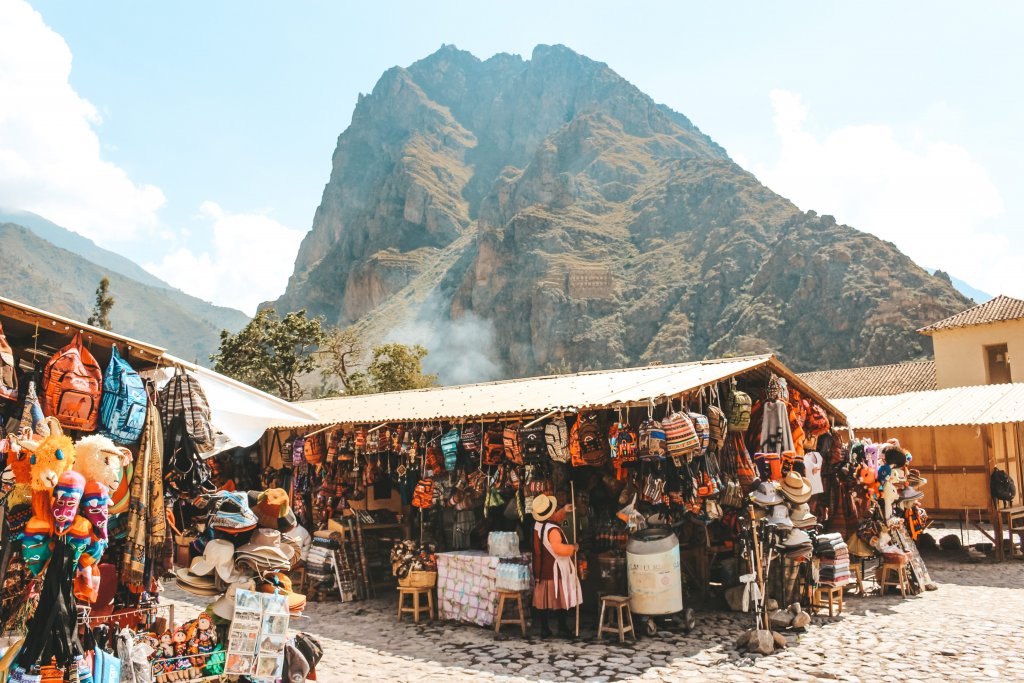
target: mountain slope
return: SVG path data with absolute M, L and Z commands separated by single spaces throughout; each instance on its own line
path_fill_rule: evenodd
M 970 305 L 947 281 L 928 274 L 890 244 L 811 212 L 805 213 L 758 182 L 684 116 L 658 104 L 608 68 L 560 46 L 538 46 L 529 61 L 501 54 L 484 61 L 448 45 L 422 61 L 386 72 L 370 94 L 361 97 L 334 153 L 332 174 L 284 295 L 274 304 L 280 311 L 306 307 L 340 325 L 355 324 L 372 341 L 390 337 L 416 342 L 415 331 L 427 329 L 438 351 L 447 344 L 446 327 L 468 319 L 480 322 L 479 339 L 494 339 L 493 348 L 479 350 L 511 377 L 555 367 L 604 367 L 774 350 L 796 369 L 888 363 L 929 354 L 928 341 L 912 330 Z
M 0 223 L 13 223 L 26 228 L 41 238 L 56 246 L 76 254 L 103 268 L 150 286 L 173 290 L 172 286 L 147 271 L 129 259 L 98 246 L 92 240 L 60 226 L 32 212 L 11 210 L 0 208 Z
M 0 291 L 5 296 L 42 309 L 84 321 L 90 315 L 94 302 L 94 293 L 99 280 L 106 275 L 110 280 L 110 290 L 117 301 L 110 315 L 113 331 L 164 347 L 176 355 L 208 365 L 208 356 L 218 348 L 220 329 L 238 330 L 248 321 L 244 314 L 232 309 L 214 306 L 178 291 L 144 284 L 52 244 L 25 227 L 11 223 L 0 223 L 0 248 L 5 258 L 5 267 L 0 270 Z

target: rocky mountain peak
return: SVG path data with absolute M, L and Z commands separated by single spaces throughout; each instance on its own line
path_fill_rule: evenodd
M 888 244 L 824 217 L 802 213 L 729 159 L 727 153 L 683 115 L 657 103 L 605 65 L 559 45 L 538 45 L 527 60 L 503 53 L 483 60 L 450 44 L 407 67 L 388 69 L 369 95 L 360 98 L 350 126 L 339 137 L 330 178 L 285 294 L 274 305 L 283 310 L 304 307 L 336 324 L 355 325 L 371 341 L 388 338 L 426 343 L 443 380 L 482 379 L 473 366 L 508 376 L 536 373 L 551 366 L 583 368 L 774 350 L 797 369 L 895 361 L 927 354 L 927 340 L 912 333 L 916 327 L 962 308 L 966 301 L 947 282 L 929 275 Z

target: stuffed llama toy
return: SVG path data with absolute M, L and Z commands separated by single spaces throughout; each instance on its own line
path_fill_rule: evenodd
M 75 470 L 84 476 L 87 482 L 95 482 L 104 484 L 111 491 L 116 490 L 120 483 L 124 469 L 132 460 L 132 454 L 127 448 L 116 446 L 112 440 L 99 434 L 84 437 L 75 444 Z
M 75 462 L 75 448 L 71 438 L 65 435 L 58 420 L 53 417 L 47 417 L 46 422 L 50 429 L 50 434 L 38 441 L 32 440 L 17 440 L 18 445 L 30 453 L 29 459 L 31 471 L 31 486 L 34 492 L 50 493 L 56 485 L 60 475 L 72 468 Z

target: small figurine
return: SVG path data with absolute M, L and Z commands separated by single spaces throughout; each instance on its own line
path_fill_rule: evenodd
M 192 662 L 188 655 L 188 637 L 187 632 L 183 627 L 178 626 L 173 633 L 173 653 L 176 658 L 173 662 L 173 680 L 188 680 L 191 676 Z
M 174 670 L 174 649 L 172 635 L 170 631 L 165 631 L 159 638 L 159 644 L 155 651 L 153 658 L 159 661 L 154 665 L 153 669 L 156 676 L 156 683 L 166 683 L 172 679 L 170 675 Z
M 209 615 L 205 613 L 201 613 L 197 619 L 197 626 L 195 634 L 192 640 L 196 642 L 196 652 L 202 656 L 192 659 L 196 667 L 204 667 L 208 662 L 209 656 L 214 650 L 217 643 L 217 633 L 215 628 Z

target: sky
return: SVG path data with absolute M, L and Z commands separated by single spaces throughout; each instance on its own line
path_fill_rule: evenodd
M 1024 296 L 1024 136 L 1019 127 L 1024 118 L 1024 4 L 943 2 L 866 3 L 765 2 L 403 2 L 345 3 L 315 0 L 284 3 L 241 0 L 163 2 L 38 0 L 0 0 L 0 208 L 31 210 L 128 257 L 188 293 L 249 312 L 283 292 L 302 236 L 308 231 L 329 173 L 337 136 L 348 126 L 355 103 L 390 66 L 410 64 L 449 43 L 485 58 L 502 51 L 529 56 L 535 44 L 561 43 L 610 66 L 655 99 L 683 113 L 772 189 L 798 204 L 893 242 L 923 266 L 943 269 L 988 293 Z

